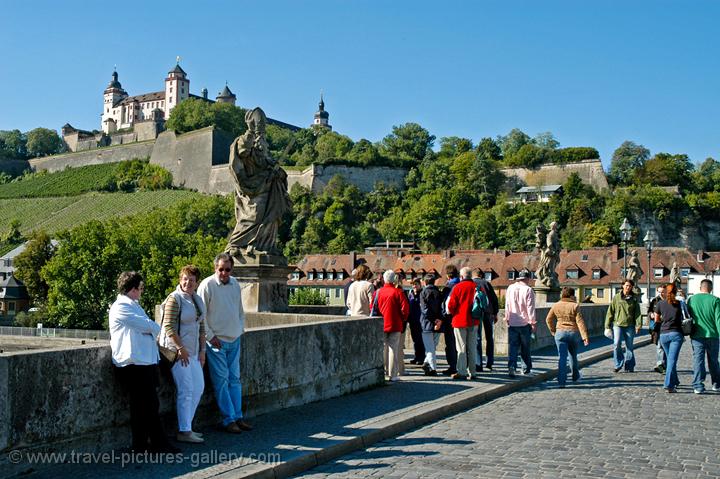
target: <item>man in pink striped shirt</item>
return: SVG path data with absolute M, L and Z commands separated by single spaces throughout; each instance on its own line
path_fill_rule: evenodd
M 523 374 L 531 374 L 532 362 L 530 351 L 531 334 L 536 331 L 535 296 L 533 289 L 529 285 L 531 273 L 526 269 L 522 269 L 518 274 L 517 281 L 508 287 L 505 298 L 505 320 L 508 325 L 508 373 L 511 379 L 516 375 L 518 348 L 524 364 Z

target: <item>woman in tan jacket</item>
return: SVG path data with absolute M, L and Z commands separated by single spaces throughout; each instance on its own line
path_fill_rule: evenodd
M 561 293 L 561 300 L 553 305 L 546 319 L 549 330 L 554 337 L 559 354 L 559 365 L 558 381 L 560 389 L 565 387 L 567 375 L 567 357 L 569 351 L 571 360 L 572 380 L 574 382 L 580 379 L 580 373 L 577 355 L 581 339 L 586 347 L 589 343 L 588 331 L 575 297 L 575 288 L 564 287 Z

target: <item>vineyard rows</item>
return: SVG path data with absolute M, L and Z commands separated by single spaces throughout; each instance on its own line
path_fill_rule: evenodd
M 93 165 L 68 169 L 55 173 L 37 176 L 19 181 L 0 185 L 0 198 L 23 198 L 73 196 L 100 189 L 110 181 L 118 167 L 118 163 L 109 163 L 111 164 Z
M 163 190 L 131 193 L 92 193 L 69 197 L 31 198 L 0 199 L 0 231 L 12 220 L 16 219 L 21 222 L 20 231 L 24 234 L 37 229 L 45 229 L 49 234 L 75 226 L 91 220 L 103 220 L 114 217 L 120 217 L 148 211 L 155 208 L 167 208 L 181 201 L 199 196 L 199 193 L 183 190 Z

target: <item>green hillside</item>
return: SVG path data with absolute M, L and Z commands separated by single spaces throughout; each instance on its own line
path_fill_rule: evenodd
M 0 199 L 0 225 L 8 225 L 13 218 L 20 222 L 20 231 L 24 234 L 36 229 L 45 229 L 49 234 L 92 220 L 100 220 L 146 212 L 154 208 L 167 208 L 180 201 L 200 196 L 200 193 L 183 190 L 163 190 L 159 191 L 144 191 L 133 193 L 89 193 L 75 196 L 40 198 L 20 198 Z
M 94 165 L 68 169 L 50 174 L 35 174 L 26 179 L 0 185 L 0 198 L 23 198 L 42 197 L 71 196 L 104 189 L 114 179 L 119 163 L 109 163 L 111 164 Z

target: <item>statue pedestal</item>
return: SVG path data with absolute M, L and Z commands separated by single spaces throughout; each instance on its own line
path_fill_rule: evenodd
M 245 312 L 288 312 L 288 289 L 287 285 L 288 277 L 293 268 L 287 266 L 287 260 L 282 256 L 277 256 L 262 254 L 254 256 L 244 256 L 240 258 L 234 258 L 233 275 L 241 285 L 243 308 Z
M 561 289 L 555 289 L 543 286 L 534 286 L 533 289 L 535 293 L 536 301 L 535 299 L 536 305 L 550 304 L 558 302 L 560 298 Z

